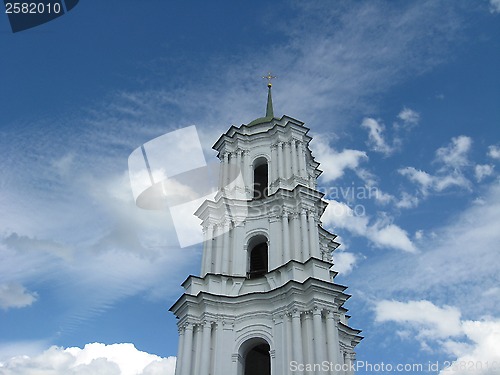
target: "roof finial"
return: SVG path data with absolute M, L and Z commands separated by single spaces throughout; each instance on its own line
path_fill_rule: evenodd
M 271 72 L 268 72 L 268 75 L 261 78 L 269 80 L 268 81 L 268 87 L 271 87 L 272 85 L 271 80 L 275 78 L 277 78 L 277 77 L 272 75 Z
M 266 118 L 269 117 L 274 117 L 272 99 L 271 93 L 271 89 L 272 85 L 271 80 L 278 77 L 272 75 L 270 71 L 268 74 L 269 75 L 261 77 L 268 80 L 268 94 L 266 112 Z

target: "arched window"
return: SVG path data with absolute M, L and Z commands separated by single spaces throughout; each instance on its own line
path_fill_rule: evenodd
M 260 277 L 264 275 L 268 272 L 268 250 L 267 237 L 260 235 L 253 238 L 249 243 L 249 266 L 248 277 L 252 279 Z
M 254 185 L 253 183 L 254 190 L 253 199 L 259 199 L 266 198 L 268 195 L 268 164 L 265 158 L 261 157 L 254 162 Z
M 249 350 L 245 357 L 244 364 L 245 368 L 244 371 L 244 375 L 270 375 L 271 371 L 270 350 L 270 346 L 266 343 L 262 343 L 257 345 L 256 345 Z

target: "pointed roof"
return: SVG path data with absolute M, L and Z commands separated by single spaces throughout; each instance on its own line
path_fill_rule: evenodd
M 272 85 L 269 81 L 268 85 L 268 93 L 265 117 L 262 117 L 254 120 L 247 125 L 250 126 L 262 123 L 269 122 L 274 118 L 273 104 L 272 101 L 272 95 L 271 91 Z
M 273 107 L 271 90 L 272 84 L 270 83 L 268 83 L 268 94 L 266 112 L 266 117 L 274 117 Z

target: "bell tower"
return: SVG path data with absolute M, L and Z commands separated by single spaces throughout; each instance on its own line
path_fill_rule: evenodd
M 346 287 L 335 283 L 331 254 L 338 246 L 335 235 L 322 228 L 320 218 L 327 205 L 322 199 L 323 194 L 317 191 L 317 178 L 321 173 L 309 147 L 310 137 L 304 123 L 285 115 L 280 118 L 274 117 L 270 82 L 269 81 L 266 115 L 240 127 L 233 126 L 217 140 L 214 146 L 220 160 L 219 188 L 214 200 L 206 200 L 195 213 L 202 221 L 204 237 L 203 255 L 200 276 L 189 276 L 183 284 L 185 292 L 170 309 L 178 317 L 179 341 L 176 375 L 257 375 L 312 374 L 350 374 L 349 366 L 355 359 L 354 347 L 361 341 L 360 331 L 349 327 L 347 310 L 342 306 L 350 296 L 344 293 Z

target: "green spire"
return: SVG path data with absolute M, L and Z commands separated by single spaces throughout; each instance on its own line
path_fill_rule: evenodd
M 271 90 L 272 85 L 269 81 L 268 86 L 268 95 L 267 102 L 266 113 L 265 117 L 268 118 L 268 117 L 273 118 L 274 116 L 272 99 Z
M 271 80 L 277 77 L 273 76 L 272 76 L 270 72 L 269 72 L 267 76 L 261 77 L 268 80 L 268 96 L 267 101 L 266 112 L 265 117 L 259 118 L 249 123 L 248 126 L 252 126 L 258 124 L 269 122 L 274 118 L 274 114 L 273 107 L 271 89 L 272 87 Z

